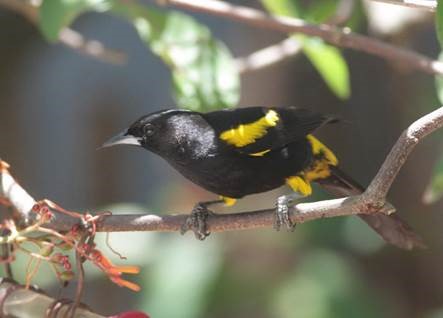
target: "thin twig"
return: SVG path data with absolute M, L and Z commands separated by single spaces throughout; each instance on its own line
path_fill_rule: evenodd
M 401 6 L 418 9 L 421 9 L 433 12 L 436 10 L 437 5 L 437 1 L 433 0 L 372 0 L 372 1 L 384 3 Z
M 397 175 L 407 158 L 414 148 L 424 137 L 443 126 L 443 106 L 422 117 L 409 126 L 402 134 L 386 158 L 385 161 L 367 189 L 365 195 L 375 202 L 383 202 L 391 186 Z
M 115 50 L 107 48 L 101 43 L 99 41 L 86 39 L 83 35 L 69 28 L 65 28 L 60 31 L 59 38 L 60 43 L 80 53 L 108 63 L 117 64 L 125 64 L 127 61 L 127 56 L 125 53 Z M 0 6 L 20 14 L 33 24 L 35 25 L 39 24 L 38 9 L 25 1 L 15 0 L 0 0 Z
M 74 318 L 77 310 L 81 302 L 81 299 L 83 294 L 85 273 L 83 265 L 84 259 L 78 248 L 76 250 L 75 255 L 77 274 L 77 283 L 75 297 L 73 302 L 69 310 L 68 318 Z M 85 242 L 88 237 L 87 232 L 83 233 L 81 238 L 77 244 L 77 246 L 81 248 L 81 247 Z
M 287 17 L 283 17 L 271 16 L 262 11 L 244 6 L 235 5 L 225 2 L 217 0 L 163 0 L 166 4 L 198 12 L 208 13 L 251 25 L 260 28 L 273 30 L 285 33 L 300 33 L 321 38 L 332 45 L 357 50 L 395 62 L 404 64 L 412 69 L 416 69 L 431 74 L 443 74 L 443 63 L 406 49 L 400 48 L 373 38 L 351 32 L 348 28 L 340 28 L 326 24 L 314 25 L 303 20 Z

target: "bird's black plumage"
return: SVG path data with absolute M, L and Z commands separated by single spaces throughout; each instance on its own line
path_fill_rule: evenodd
M 264 192 L 288 184 L 293 190 L 306 195 L 311 193 L 310 182 L 315 181 L 327 186 L 339 187 L 342 195 L 351 194 L 361 191 L 350 178 L 344 176 L 337 167 L 338 162 L 334 154 L 310 133 L 325 124 L 336 121 L 333 117 L 321 115 L 304 109 L 292 108 L 249 107 L 236 109 L 215 111 L 206 114 L 184 110 L 164 110 L 141 117 L 122 133 L 103 145 L 108 146 L 122 143 L 138 145 L 157 154 L 166 160 L 185 177 L 207 190 L 227 198 L 240 198 L 250 194 Z M 397 246 L 409 248 L 420 245 L 421 241 L 402 221 L 389 219 L 390 226 L 382 231 L 374 225 L 383 221 L 386 216 L 371 219 L 371 216 L 365 216 L 365 221 L 387 240 Z

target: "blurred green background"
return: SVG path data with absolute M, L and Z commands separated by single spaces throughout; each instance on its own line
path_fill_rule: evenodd
M 212 234 L 205 242 L 196 241 L 191 233 L 181 236 L 177 233 L 115 233 L 110 235 L 111 245 L 129 259 L 125 261 L 114 257 L 116 263 L 140 264 L 143 273 L 131 279 L 142 285 L 142 292 L 136 293 L 117 287 L 96 269 L 88 266 L 84 302 L 99 313 L 110 314 L 131 309 L 144 310 L 154 318 L 245 317 L 309 318 L 358 317 L 443 317 L 443 222 L 441 201 L 428 205 L 422 204 L 422 196 L 432 174 L 432 168 L 442 151 L 441 131 L 420 143 L 402 170 L 388 196 L 399 212 L 422 235 L 429 246 L 427 250 L 407 252 L 386 245 L 359 220 L 351 217 L 320 220 L 299 225 L 294 233 L 259 230 Z M 115 17 L 96 13 L 84 14 L 74 22 L 73 29 L 127 53 L 129 62 L 122 66 L 111 65 L 79 54 L 61 45 L 46 42 L 38 30 L 21 16 L 0 6 L 0 156 L 11 164 L 13 173 L 25 188 L 36 198 L 49 198 L 69 209 L 88 211 L 110 210 L 114 213 L 188 213 L 195 202 L 215 197 L 187 181 L 159 158 L 140 149 L 127 147 L 96 151 L 97 146 L 141 115 L 157 110 L 176 106 L 170 90 L 170 72 L 143 44 L 129 24 Z M 297 55 L 265 69 L 243 74 L 240 105 L 300 106 L 343 117 L 343 123 L 324 128 L 318 134 L 337 154 L 344 170 L 364 185 L 369 182 L 403 129 L 414 120 L 439 106 L 432 77 L 358 52 L 343 50 L 350 71 L 351 97 L 346 100 L 336 98 L 304 55 Z M 360 7 L 356 30 L 436 58 L 439 51 L 432 14 L 383 4 L 366 3 Z M 223 41 L 237 58 L 284 39 L 282 34 L 260 30 L 219 18 L 201 14 L 193 16 L 209 27 L 217 38 Z M 217 211 L 240 211 L 273 207 L 276 196 L 289 190 L 280 189 L 270 193 L 248 197 L 232 208 Z M 55 296 L 73 297 L 74 284 L 62 290 L 50 270 L 45 267 L 34 282 Z M 23 278 L 27 259 L 21 256 L 14 266 L 14 274 Z M 309 200 L 327 198 L 320 188 Z M 256 1 L 236 1 L 245 5 L 260 7 Z M 103 234 L 99 238 L 107 255 Z

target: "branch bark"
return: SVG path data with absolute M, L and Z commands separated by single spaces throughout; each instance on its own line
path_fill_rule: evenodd
M 348 28 L 341 28 L 326 24 L 314 25 L 300 19 L 285 17 L 271 16 L 262 11 L 244 6 L 235 5 L 217 0 L 162 0 L 161 2 L 169 5 L 197 12 L 201 12 L 219 16 L 243 23 L 251 25 L 258 28 L 274 30 L 279 32 L 288 33 L 300 33 L 321 38 L 331 44 L 339 47 L 348 48 L 363 52 L 398 63 L 402 63 L 412 69 L 416 69 L 431 74 L 443 74 L 443 63 L 412 51 L 394 46 L 373 38 L 351 32 Z
M 382 213 L 389 214 L 394 212 L 394 208 L 386 201 L 386 195 L 401 168 L 417 143 L 429 134 L 443 126 L 443 106 L 433 112 L 424 116 L 413 123 L 403 132 L 387 157 L 385 161 L 365 192 L 361 195 L 329 200 L 307 203 L 300 203 L 294 206 L 290 211 L 291 220 L 296 223 L 301 223 L 321 218 L 360 214 Z M 131 231 L 179 231 L 187 216 L 182 215 L 129 214 L 104 216 L 97 226 L 97 231 L 108 232 Z M 229 214 L 221 214 L 210 216 L 208 220 L 208 229 L 212 232 L 272 227 L 274 220 L 275 209 L 263 210 Z M 9 201 L 12 205 L 25 219 L 32 220 L 32 207 L 36 202 L 17 182 L 9 173 L 8 165 L 4 161 L 0 161 L 0 196 Z M 79 220 L 54 211 L 54 218 L 45 226 L 60 231 L 70 230 Z

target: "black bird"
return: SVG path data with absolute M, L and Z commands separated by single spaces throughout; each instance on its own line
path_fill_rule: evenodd
M 184 176 L 198 185 L 220 196 L 220 200 L 198 203 L 194 208 L 190 219 L 183 227 L 183 231 L 192 228 L 198 238 L 203 239 L 209 234 L 206 229 L 205 219 L 209 213 L 208 206 L 217 203 L 234 204 L 235 200 L 251 194 L 264 192 L 288 184 L 292 189 L 294 194 L 278 197 L 275 226 L 278 230 L 283 223 L 289 228 L 293 228 L 288 213 L 288 207 L 294 198 L 311 194 L 311 182 L 317 182 L 334 195 L 344 196 L 361 193 L 364 189 L 338 169 L 338 159 L 332 151 L 310 133 L 325 124 L 338 121 L 335 117 L 325 116 L 305 109 L 291 108 L 250 107 L 216 111 L 205 113 L 173 109 L 156 112 L 142 117 L 121 133 L 104 143 L 102 147 L 126 144 L 140 146 L 157 154 L 167 161 Z M 399 247 L 407 249 L 424 246 L 420 237 L 415 234 L 407 224 L 394 215 L 379 214 L 370 215 L 358 215 L 388 242 Z

